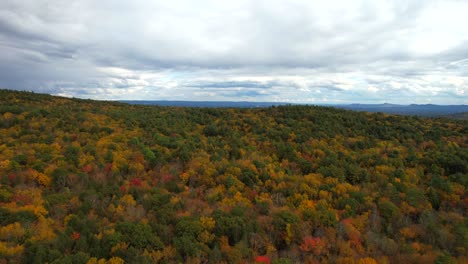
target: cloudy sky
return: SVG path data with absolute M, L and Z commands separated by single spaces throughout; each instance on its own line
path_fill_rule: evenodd
M 0 87 L 84 98 L 106 99 L 268 101 L 326 104 L 335 103 L 403 103 L 468 104 L 468 0 L 326 0 L 253 1 L 186 0 L 157 1 L 89 0 L 0 0 Z

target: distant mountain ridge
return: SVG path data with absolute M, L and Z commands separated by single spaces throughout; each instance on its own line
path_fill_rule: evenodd
M 357 103 L 353 104 L 327 105 L 323 106 L 334 107 L 349 110 L 371 112 L 381 112 L 391 114 L 429 116 L 448 116 L 456 114 L 468 112 L 468 105 L 446 105 L 424 104 L 416 104 L 404 105 L 384 103 L 385 104 L 360 104 Z M 238 101 L 191 101 L 149 100 L 120 100 L 120 102 L 131 104 L 144 105 L 172 106 L 181 107 L 198 107 L 221 108 L 256 108 L 286 105 L 290 105 L 293 103 L 279 102 L 260 102 Z
M 121 100 L 118 102 L 129 103 L 127 104 L 146 105 L 171 106 L 180 107 L 198 107 L 221 108 L 252 108 L 267 107 L 283 105 L 287 105 L 290 103 L 276 102 L 260 102 L 238 101 L 186 101 L 156 100 Z
M 468 105 L 446 105 L 424 104 L 412 104 L 408 105 L 390 104 L 387 103 L 383 104 L 360 104 L 338 105 L 333 106 L 344 109 L 359 111 L 374 112 L 382 112 L 390 114 L 410 115 L 429 116 L 444 116 L 467 112 L 468 112 Z

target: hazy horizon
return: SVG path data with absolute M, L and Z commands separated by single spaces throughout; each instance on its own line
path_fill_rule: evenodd
M 196 100 L 188 100 L 156 99 L 128 99 L 124 98 L 120 99 L 90 98 L 84 97 L 79 97 L 67 95 L 61 95 L 36 91 L 32 90 L 22 89 L 18 89 L 0 88 L 5 90 L 16 91 L 28 92 L 51 95 L 52 96 L 56 96 L 73 99 L 95 100 L 98 101 L 123 102 L 196 102 L 221 103 L 225 102 L 228 103 L 255 103 L 266 104 L 270 103 L 275 104 L 286 104 L 309 105 L 327 106 L 346 105 L 387 105 L 408 106 L 415 105 L 422 106 L 426 105 L 445 106 L 467 106 L 468 104 L 463 103 L 459 104 L 447 104 L 425 103 L 394 103 L 384 102 L 380 103 L 366 102 L 365 103 L 359 102 L 337 103 L 323 103 L 319 102 L 315 103 L 307 103 L 279 101 L 265 101 L 243 100 L 202 100 L 204 99 Z
M 310 104 L 417 104 L 464 105 L 468 103 L 468 14 L 468 2 L 456 0 L 402 1 L 377 0 L 327 1 L 191 1 L 98 1 L 4 0 L 0 4 L 0 87 L 78 98 L 104 100 L 232 101 L 301 103 Z

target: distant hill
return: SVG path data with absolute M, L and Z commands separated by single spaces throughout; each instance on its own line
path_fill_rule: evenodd
M 336 107 L 350 110 L 372 112 L 381 112 L 391 114 L 407 115 L 430 116 L 435 116 L 433 117 L 450 115 L 464 112 L 468 112 L 468 105 L 451 105 L 417 104 L 405 105 L 393 104 L 389 104 L 360 104 L 338 105 L 333 105 Z
M 407 105 L 391 104 L 358 104 L 336 105 L 327 105 L 327 106 L 339 108 L 356 111 L 375 112 L 381 112 L 390 114 L 407 115 L 430 116 L 434 117 L 445 116 L 464 112 L 468 112 L 468 105 L 442 105 L 426 104 L 422 105 L 416 104 Z M 259 108 L 284 105 L 298 105 L 284 102 L 255 102 L 243 101 L 239 102 L 233 101 L 182 101 L 160 100 L 120 100 L 120 102 L 136 105 L 153 105 L 164 106 L 187 107 L 197 107 L 220 108 Z
M 120 102 L 137 105 L 153 105 L 164 106 L 187 107 L 197 107 L 220 108 L 255 108 L 275 106 L 284 105 L 288 105 L 288 103 L 274 102 L 254 102 L 242 101 L 238 102 L 234 101 L 181 101 L 159 100 L 154 101 L 150 100 L 120 100 Z

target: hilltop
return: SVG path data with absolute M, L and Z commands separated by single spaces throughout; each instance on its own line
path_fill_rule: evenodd
M 261 108 L 204 108 L 136 105 L 114 102 L 73 99 L 34 93 L 0 90 L 0 259 L 4 262 L 47 263 L 156 263 L 251 263 L 256 261 L 278 263 L 460 263 L 467 262 L 467 247 L 468 121 L 358 112 L 328 107 L 292 105 Z

